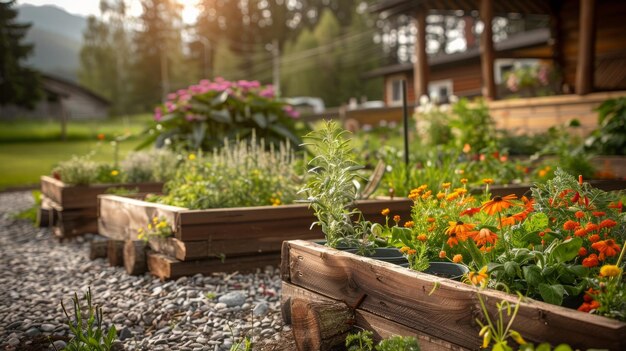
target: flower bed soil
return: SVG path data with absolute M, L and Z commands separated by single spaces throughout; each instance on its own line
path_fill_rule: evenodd
M 172 229 L 173 237 L 150 239 L 149 246 L 152 252 L 147 257 L 147 268 L 155 275 L 164 280 L 199 273 L 206 274 L 217 271 L 239 271 L 254 270 L 265 265 L 280 262 L 280 254 L 283 241 L 297 239 L 319 239 L 324 236 L 318 226 L 311 228 L 311 224 L 315 219 L 312 211 L 306 204 L 199 210 L 189 210 L 185 208 L 152 203 L 133 198 L 111 195 L 100 195 L 98 213 L 99 233 L 113 241 L 137 241 L 139 229 L 145 229 L 154 217 L 165 219 Z M 407 199 L 378 199 L 359 201 L 358 206 L 366 219 L 375 222 L 384 222 L 385 218 L 380 212 L 385 208 L 389 208 L 391 213 L 405 218 L 409 217 L 411 201 Z
M 123 188 L 131 190 L 137 189 L 139 193 L 162 192 L 163 183 L 137 183 L 115 184 L 69 185 L 49 176 L 41 176 L 42 209 L 41 213 L 48 216 L 46 221 L 53 229 L 55 236 L 63 239 L 89 233 L 97 233 L 97 207 L 98 203 L 97 196 L 105 193 L 113 188 Z
M 517 296 L 493 290 L 480 290 L 466 284 L 414 271 L 401 267 L 329 248 L 305 241 L 297 240 L 283 243 L 281 274 L 283 282 L 282 307 L 284 321 L 288 324 L 296 318 L 293 301 L 304 301 L 312 306 L 316 302 L 347 304 L 354 312 L 356 325 L 374 331 L 376 338 L 383 338 L 392 334 L 417 336 L 422 350 L 451 350 L 478 349 L 482 341 L 478 334 L 480 328 L 474 319 L 482 315 L 477 293 L 481 294 L 490 313 L 494 313 L 498 302 L 506 300 L 513 304 L 517 302 Z M 512 327 L 530 342 L 548 342 L 554 345 L 562 343 L 570 344 L 573 349 L 597 349 L 626 350 L 626 323 L 615 320 L 525 298 Z M 294 335 L 310 335 L 310 331 L 301 334 L 294 323 Z M 304 340 L 295 340 L 297 344 Z

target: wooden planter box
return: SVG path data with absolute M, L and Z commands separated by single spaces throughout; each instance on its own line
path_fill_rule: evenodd
M 57 179 L 47 176 L 41 176 L 42 208 L 43 212 L 48 211 L 48 222 L 53 228 L 54 234 L 60 238 L 67 238 L 89 233 L 97 233 L 97 209 L 98 201 L 97 196 L 105 193 L 112 188 L 138 189 L 139 193 L 162 192 L 163 183 L 147 183 L 113 184 L 75 185 L 68 185 Z
M 283 283 L 282 298 L 283 316 L 286 323 L 291 322 L 291 302 L 296 299 L 308 301 L 341 302 L 354 308 L 356 325 L 374 331 L 376 337 L 381 338 L 394 334 L 417 337 L 422 350 L 478 350 L 482 341 L 478 334 L 480 328 L 474 320 L 481 315 L 477 293 L 482 295 L 491 313 L 496 312 L 495 304 L 503 299 L 515 304 L 517 296 L 493 290 L 479 291 L 470 285 L 410 270 L 405 268 L 344 252 L 301 240 L 296 240 L 283 243 L 281 270 Z M 521 306 L 512 328 L 520 333 L 528 342 L 549 342 L 553 345 L 568 343 L 575 349 L 597 349 L 626 350 L 626 323 L 561 307 L 530 299 L 526 299 Z
M 183 275 L 219 271 L 262 268 L 268 264 L 279 264 L 282 241 L 297 239 L 319 239 L 324 237 L 318 226 L 311 228 L 311 223 L 316 220 L 311 209 L 305 204 L 277 206 L 268 206 L 195 210 L 153 203 L 126 197 L 111 195 L 99 195 L 98 228 L 100 234 L 112 240 L 137 240 L 139 228 L 145 229 L 153 217 L 165 218 L 173 230 L 173 236 L 166 239 L 150 240 L 149 245 L 154 253 L 148 255 L 148 265 L 151 272 L 163 279 L 174 278 Z M 383 222 L 384 218 L 380 213 L 382 209 L 389 208 L 392 215 L 398 214 L 405 219 L 409 218 L 411 202 L 407 199 L 362 200 L 357 206 L 364 214 L 366 219 L 375 222 Z
M 531 185 L 523 184 L 513 184 L 511 185 L 500 185 L 490 186 L 489 190 L 492 196 L 505 196 L 513 193 L 519 197 L 523 196 L 532 197 L 531 189 Z M 606 191 L 622 190 L 626 188 L 626 179 L 608 179 L 606 180 L 591 180 L 589 183 L 594 187 Z M 479 194 L 485 189 L 473 189 L 472 192 Z

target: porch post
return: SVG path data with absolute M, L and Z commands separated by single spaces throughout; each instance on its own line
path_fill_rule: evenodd
M 414 66 L 414 85 L 416 102 L 419 102 L 420 97 L 423 95 L 428 95 L 428 64 L 426 52 L 426 10 L 420 8 L 416 16 L 416 28 L 417 28 L 415 49 L 416 59 Z
M 578 55 L 578 59 L 576 69 L 576 93 L 579 95 L 585 95 L 593 91 L 594 69 L 595 30 L 595 0 L 580 0 L 579 36 Z
M 480 17 L 483 22 L 484 26 L 481 36 L 480 50 L 481 56 L 481 64 L 483 83 L 482 94 L 486 99 L 491 100 L 495 98 L 495 90 L 494 73 L 493 69 L 495 56 L 494 52 L 492 26 L 493 12 L 493 5 L 492 0 L 481 0 L 480 7 Z

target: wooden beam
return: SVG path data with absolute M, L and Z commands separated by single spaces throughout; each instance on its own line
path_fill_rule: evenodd
M 484 24 L 480 46 L 483 87 L 483 95 L 486 99 L 491 100 L 495 99 L 495 91 L 494 69 L 493 70 L 495 56 L 494 51 L 492 26 L 493 12 L 493 0 L 481 0 L 480 13 L 480 17 Z
M 426 11 L 423 9 L 419 9 L 416 15 L 415 24 L 417 29 L 415 49 L 416 59 L 414 66 L 414 77 L 415 101 L 419 101 L 422 95 L 428 95 L 428 61 L 426 53 Z
M 578 54 L 578 58 L 576 70 L 576 93 L 579 95 L 585 95 L 593 91 L 593 85 L 595 37 L 595 0 L 580 0 L 579 36 Z

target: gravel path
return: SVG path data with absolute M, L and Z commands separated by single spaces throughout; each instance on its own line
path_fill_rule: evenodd
M 125 350 L 227 350 L 244 336 L 270 344 L 284 344 L 289 328 L 282 325 L 279 309 L 280 277 L 278 271 L 271 267 L 255 274 L 215 274 L 211 276 L 197 275 L 163 283 L 148 274 L 136 277 L 127 275 L 123 268 L 111 267 L 102 259 L 91 261 L 88 257 L 88 237 L 62 243 L 55 240 L 49 230 L 35 228 L 27 221 L 14 219 L 12 214 L 32 206 L 32 199 L 29 192 L 0 193 L 0 345 L 0 350 L 51 350 L 49 336 L 62 349 L 70 335 L 60 303 L 62 299 L 70 307 L 71 298 L 76 291 L 80 297 L 91 286 L 94 302 L 103 307 L 105 323 L 112 323 L 117 327 L 119 339 Z

